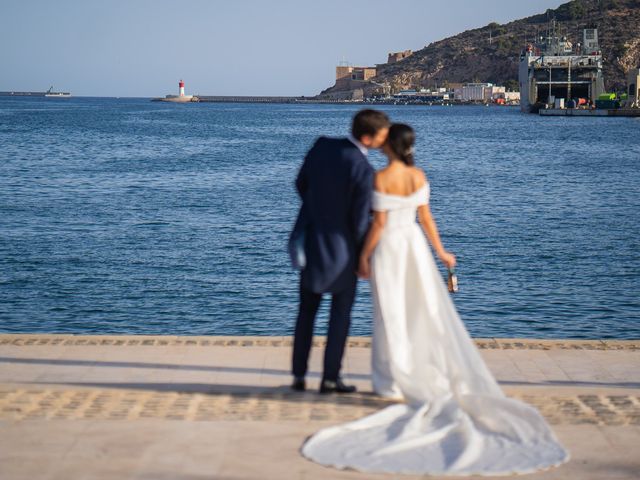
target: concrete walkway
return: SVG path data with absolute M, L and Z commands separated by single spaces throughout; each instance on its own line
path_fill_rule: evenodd
M 18 335 L 0 335 L 0 480 L 152 479 L 325 479 L 414 478 L 406 476 L 371 475 L 325 468 L 303 459 L 297 451 L 306 437 L 324 426 L 355 419 L 378 410 L 389 403 L 371 394 L 369 380 L 370 339 L 352 337 L 345 361 L 345 376 L 360 388 L 360 393 L 347 396 L 319 396 L 313 391 L 297 395 L 288 390 L 291 339 L 287 337 L 214 337 Z M 551 471 L 525 476 L 531 479 L 640 479 L 640 341 L 552 341 L 505 339 L 478 339 L 481 352 L 506 392 L 538 407 L 572 455 L 570 463 Z M 324 340 L 317 337 L 312 355 L 311 389 L 317 388 Z

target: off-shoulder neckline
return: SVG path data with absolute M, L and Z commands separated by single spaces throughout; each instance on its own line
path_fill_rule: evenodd
M 429 186 L 429 182 L 427 180 L 424 185 L 416 190 L 412 193 L 407 195 L 392 194 L 386 193 L 381 192 L 374 189 L 374 193 L 378 194 L 379 195 L 390 197 L 402 198 L 402 199 L 406 198 L 410 198 L 414 196 Z

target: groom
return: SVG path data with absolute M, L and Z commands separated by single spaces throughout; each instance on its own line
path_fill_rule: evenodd
M 350 324 L 351 309 L 355 298 L 357 261 L 369 224 L 374 171 L 367 159 L 368 148 L 380 148 L 386 139 L 390 124 L 388 117 L 383 112 L 367 109 L 356 114 L 353 120 L 351 135 L 347 138 L 319 138 L 307 154 L 296 180 L 296 187 L 303 203 L 292 237 L 303 230 L 306 264 L 301 272 L 300 287 L 300 304 L 295 330 L 292 365 L 293 380 L 292 389 L 303 392 L 306 387 L 305 378 L 312 341 L 314 320 L 324 293 L 330 293 L 332 298 L 320 393 L 350 393 L 356 390 L 354 386 L 345 385 L 339 376 L 343 354 Z

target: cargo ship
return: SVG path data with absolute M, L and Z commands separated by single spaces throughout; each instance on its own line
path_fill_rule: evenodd
M 1 91 L 0 96 L 23 97 L 45 97 L 66 98 L 70 98 L 71 94 L 68 92 L 57 92 L 53 91 L 53 85 L 47 91 L 41 92 L 15 91 Z
M 587 28 L 583 30 L 583 41 L 575 46 L 564 36 L 559 36 L 556 32 L 556 23 L 552 21 L 546 36 L 537 37 L 536 42 L 527 44 L 521 55 L 519 68 L 520 100 L 521 111 L 528 113 L 536 113 L 547 106 L 556 105 L 556 101 L 568 102 L 575 99 L 579 103 L 594 105 L 596 100 L 604 91 L 604 81 L 602 71 L 602 53 L 599 46 L 597 28 Z
M 530 113 L 538 113 L 544 116 L 640 116 L 640 106 L 638 100 L 640 96 L 640 68 L 633 69 L 628 73 L 627 90 L 624 94 L 618 95 L 605 92 L 603 73 L 603 58 L 599 44 L 597 27 L 593 26 L 583 29 L 582 41 L 574 46 L 566 36 L 562 36 L 557 33 L 555 21 L 551 21 L 547 35 L 538 37 L 535 42 L 527 44 L 521 54 L 519 69 L 520 101 L 521 112 Z

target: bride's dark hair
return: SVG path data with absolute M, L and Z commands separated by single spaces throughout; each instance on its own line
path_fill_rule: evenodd
M 408 166 L 412 166 L 415 164 L 414 159 L 414 154 L 415 132 L 411 127 L 405 124 L 396 123 L 391 125 L 386 142 L 393 153 L 403 162 Z

